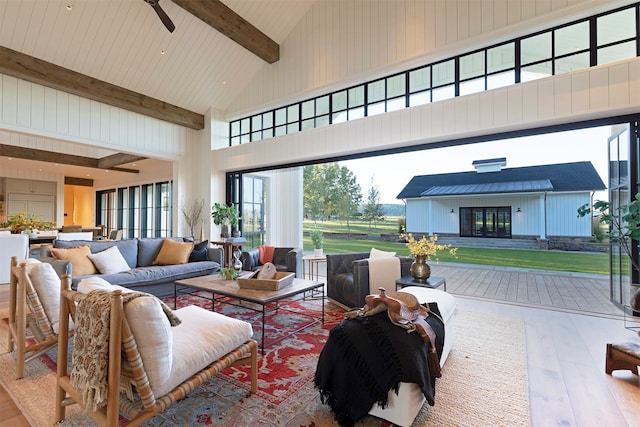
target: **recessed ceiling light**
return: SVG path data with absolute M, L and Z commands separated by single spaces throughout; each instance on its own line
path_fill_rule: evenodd
M 160 51 L 161 55 L 163 55 L 167 52 L 163 49 Z
M 91 174 L 87 173 L 86 176 L 89 177 L 90 175 Z
M 12 157 L 8 157 L 8 160 L 12 160 L 13 158 Z
M 132 163 L 132 166 L 136 166 L 136 163 Z
M 110 172 L 108 171 L 110 170 L 105 170 L 106 173 Z
M 66 7 L 67 10 L 70 11 L 74 8 L 73 7 L 71 4 L 67 4 Z
M 222 84 L 225 85 L 228 83 L 225 81 L 223 81 Z

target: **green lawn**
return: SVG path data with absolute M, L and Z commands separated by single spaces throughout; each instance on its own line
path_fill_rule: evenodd
M 609 275 L 609 255 L 605 253 L 550 251 L 502 249 L 494 248 L 477 248 L 459 247 L 456 259 L 444 251 L 439 257 L 439 261 L 446 262 L 515 267 L 522 268 Z M 408 256 L 409 252 L 404 244 L 377 240 L 361 240 L 333 238 L 324 236 L 324 253 L 369 252 L 373 246 L 377 249 L 388 251 L 395 251 L 398 255 Z M 363 229 L 356 231 L 357 227 L 368 227 L 359 223 L 349 230 L 354 233 L 359 232 L 374 234 L 397 232 L 397 219 L 387 221 L 379 227 L 382 231 L 369 232 Z M 344 223 L 341 227 L 335 222 L 326 222 L 318 226 L 324 231 L 345 232 Z M 305 235 L 304 240 L 304 251 L 313 251 L 310 239 Z M 307 231 L 313 227 L 313 223 L 305 221 L 303 230 Z

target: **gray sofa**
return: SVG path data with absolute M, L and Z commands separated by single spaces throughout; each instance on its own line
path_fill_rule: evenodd
M 326 254 L 327 266 L 327 297 L 346 308 L 355 308 L 364 306 L 365 302 L 365 298 L 369 293 L 369 268 L 368 259 L 371 252 L 362 252 L 358 253 L 332 254 Z M 410 269 L 414 259 L 409 257 L 400 257 L 401 276 L 406 276 L 410 275 Z M 395 289 L 390 289 L 390 291 L 395 291 Z
M 68 248 L 76 246 L 88 245 L 92 253 L 100 252 L 112 246 L 116 246 L 132 270 L 113 274 L 100 274 L 74 277 L 70 262 L 53 258 L 48 248 L 44 246 L 40 258 L 41 262 L 50 262 L 59 274 L 68 273 L 72 274 L 72 288 L 76 289 L 78 282 L 87 277 L 96 276 L 101 277 L 111 284 L 123 286 L 132 289 L 153 294 L 161 298 L 174 295 L 174 282 L 178 280 L 200 276 L 218 273 L 223 262 L 223 250 L 219 248 L 210 248 L 208 243 L 200 245 L 197 258 L 192 251 L 193 260 L 185 264 L 171 265 L 152 265 L 161 248 L 164 238 L 145 238 L 141 239 L 130 239 L 115 241 L 70 241 L 54 240 L 53 247 L 60 248 Z M 192 239 L 176 237 L 171 240 L 182 241 L 192 241 Z

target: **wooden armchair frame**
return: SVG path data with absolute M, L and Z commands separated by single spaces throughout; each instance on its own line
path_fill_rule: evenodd
M 111 293 L 108 377 L 108 396 L 106 405 L 95 411 L 85 407 L 85 411 L 101 426 L 118 426 L 120 411 L 130 420 L 124 425 L 131 426 L 140 425 L 184 397 L 191 391 L 217 374 L 225 368 L 249 363 L 251 367 L 251 393 L 255 393 L 257 389 L 257 341 L 249 340 L 243 344 L 194 374 L 188 379 L 165 395 L 157 397 L 152 392 L 135 340 L 124 312 L 123 301 L 120 289 Z M 78 403 L 82 405 L 82 399 L 78 391 L 73 387 L 69 376 L 68 357 L 68 320 L 71 314 L 75 314 L 75 306 L 87 295 L 71 290 L 71 280 L 68 275 L 64 275 L 61 282 L 60 329 L 58 351 L 56 398 L 56 419 L 58 423 L 64 420 L 66 406 Z M 119 388 L 121 376 L 134 385 L 139 399 L 132 401 L 120 393 Z M 123 357 L 129 362 L 130 369 L 126 370 L 122 367 Z
M 18 258 L 14 255 L 11 259 L 10 289 L 9 294 L 9 315 L 8 324 L 9 328 L 8 343 L 9 352 L 16 350 L 16 378 L 22 378 L 24 374 L 25 364 L 31 360 L 39 356 L 58 343 L 58 337 L 54 332 L 48 321 L 41 322 L 47 326 L 37 331 L 40 336 L 36 336 L 32 328 L 36 325 L 31 325 L 31 332 L 27 334 L 27 316 L 30 315 L 40 319 L 47 319 L 47 316 L 27 272 L 27 263 L 18 263 Z M 30 310 L 27 306 L 27 298 L 32 302 Z M 67 318 L 66 326 L 68 329 L 69 323 Z

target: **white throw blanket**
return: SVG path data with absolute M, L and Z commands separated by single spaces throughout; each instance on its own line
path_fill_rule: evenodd
M 400 259 L 395 256 L 391 257 L 383 257 L 369 258 L 369 294 L 379 294 L 379 287 L 383 287 L 388 291 L 395 291 L 395 280 L 401 277 Z

